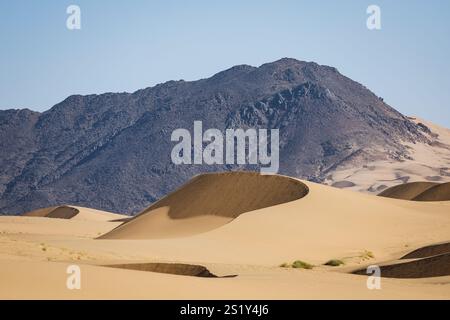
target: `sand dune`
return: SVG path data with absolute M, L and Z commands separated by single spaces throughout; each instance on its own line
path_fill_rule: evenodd
M 287 177 L 272 175 L 262 175 L 251 172 L 227 172 L 229 173 L 209 174 L 199 175 L 176 191 L 163 198 L 133 218 L 109 233 L 99 238 L 104 239 L 145 239 L 192 235 L 217 228 L 235 219 L 243 213 L 269 207 L 296 200 L 305 196 L 308 192 L 307 186 L 298 180 Z
M 450 200 L 450 183 L 444 183 L 442 184 L 436 185 L 426 190 L 414 198 L 413 200 L 418 201 L 446 201 Z
M 28 212 L 23 214 L 22 216 L 31 217 L 40 217 L 62 219 L 91 220 L 100 221 L 118 220 L 123 221 L 130 217 L 127 216 L 94 209 L 75 206 L 62 205 L 64 206 L 58 206 L 40 209 Z
M 412 261 L 380 266 L 382 277 L 393 278 L 418 278 L 441 277 L 450 275 L 450 253 L 445 253 L 440 255 L 419 259 Z M 355 272 L 357 274 L 366 275 L 366 268 Z
M 442 243 L 419 248 L 413 251 L 402 257 L 402 259 L 406 259 L 423 258 L 438 255 L 445 253 L 450 253 L 450 242 L 445 242 L 447 243 Z
M 36 217 L 58 218 L 61 219 L 70 219 L 77 215 L 79 212 L 79 210 L 73 207 L 65 206 L 58 206 L 56 207 L 52 207 L 40 209 L 29 212 L 23 214 L 23 216 Z
M 150 272 L 170 274 L 178 275 L 199 277 L 210 278 L 215 278 L 219 277 L 210 272 L 206 267 L 200 265 L 177 263 L 133 263 L 131 264 L 121 264 L 107 265 L 107 267 L 119 268 L 124 269 Z M 230 277 L 229 275 L 224 277 Z
M 442 183 L 442 184 L 430 182 L 413 182 L 399 185 L 389 188 L 379 194 L 379 196 L 398 199 L 420 201 L 446 201 L 450 200 L 450 183 Z
M 412 200 L 425 191 L 439 184 L 438 183 L 430 182 L 409 182 L 411 183 L 406 183 L 394 186 L 387 189 L 381 192 L 378 196 L 399 199 L 408 200 Z
M 278 265 L 282 263 L 299 259 L 318 265 L 334 258 L 353 257 L 349 260 L 359 261 L 365 250 L 373 251 L 378 260 L 389 260 L 395 252 L 401 251 L 401 257 L 405 252 L 405 246 L 419 245 L 448 241 L 450 230 L 449 204 L 405 201 L 362 194 L 303 181 L 310 193 L 301 198 L 276 205 L 253 210 L 247 206 L 247 212 L 236 217 L 213 215 L 199 215 L 202 202 L 206 202 L 205 207 L 214 209 L 214 203 L 226 204 L 232 208 L 236 199 L 235 190 L 240 190 L 237 184 L 232 184 L 234 190 L 229 192 L 218 192 L 213 198 L 203 197 L 201 191 L 197 193 L 186 192 L 184 187 L 166 198 L 162 208 L 155 204 L 156 209 L 146 211 L 103 236 L 98 246 L 121 245 L 116 241 L 101 243 L 110 239 L 156 239 L 145 243 L 146 250 L 151 250 L 158 258 L 169 259 L 176 257 L 180 261 L 200 261 L 265 265 Z M 183 200 L 183 206 L 179 208 L 185 218 L 172 218 L 169 214 L 169 199 Z M 210 174 L 205 176 L 209 180 L 222 179 L 223 175 Z M 193 198 L 199 201 L 191 207 L 190 194 L 195 194 Z M 141 250 L 138 243 L 134 242 L 134 251 Z M 249 175 L 237 173 L 241 179 Z M 305 193 L 298 191 L 297 197 Z M 300 189 L 306 189 L 299 183 Z

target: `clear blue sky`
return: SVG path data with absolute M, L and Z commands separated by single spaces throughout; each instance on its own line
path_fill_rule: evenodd
M 365 85 L 402 113 L 421 116 L 450 128 L 450 0 L 420 1 L 382 0 L 274 1 L 190 1 L 46 0 L 0 0 L 0 109 L 27 108 L 43 111 L 72 94 L 133 91 L 172 79 L 194 80 L 206 77 L 237 64 L 259 65 L 285 56 L 337 67 L 340 72 Z M 369 31 L 366 27 L 366 9 L 370 3 L 381 6 L 382 31 Z M 81 7 L 82 30 L 71 31 L 66 28 L 66 7 L 74 3 Z

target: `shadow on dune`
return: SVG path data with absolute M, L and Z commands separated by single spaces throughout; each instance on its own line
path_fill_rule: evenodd
M 445 276 L 450 275 L 450 253 L 446 253 L 444 254 L 438 255 L 430 257 L 407 262 L 388 265 L 380 266 L 381 272 L 381 277 L 392 278 L 423 278 Z M 354 272 L 355 274 L 366 275 L 366 269 L 361 269 Z
M 423 182 L 412 182 L 391 187 L 378 194 L 378 196 L 398 199 L 418 201 L 446 201 L 450 200 L 450 183 Z
M 413 251 L 402 257 L 401 259 L 411 259 L 424 258 L 432 256 L 439 255 L 445 253 L 450 253 L 450 242 L 446 242 L 448 243 L 444 243 L 432 245 L 420 248 Z
M 78 214 L 79 214 L 79 210 L 75 208 L 68 206 L 55 206 L 57 207 L 52 207 L 40 209 L 29 212 L 23 214 L 23 216 L 34 217 L 44 217 L 51 218 L 66 219 L 70 219 L 74 217 Z
M 170 207 L 169 216 L 175 219 L 204 215 L 213 215 L 234 218 L 238 217 L 242 213 L 276 205 L 302 198 L 308 193 L 308 187 L 301 182 L 287 177 L 272 175 L 262 175 L 258 173 L 248 172 L 231 172 L 227 173 L 205 174 L 197 176 L 192 179 L 186 184 L 176 191 L 170 194 L 143 211 L 141 214 L 145 214 L 155 209 L 166 206 Z
M 127 217 L 123 218 L 110 220 L 107 222 L 125 222 L 130 220 L 131 219 L 133 218 L 131 217 Z
M 123 269 L 161 273 L 178 275 L 199 277 L 210 278 L 226 278 L 235 277 L 238 275 L 219 276 L 212 274 L 206 267 L 199 265 L 188 264 L 174 263 L 135 263 L 133 264 L 127 264 L 105 265 L 105 267 L 119 268 Z
M 393 278 L 423 278 L 445 276 L 450 275 L 450 243 L 444 243 L 423 247 L 415 250 L 402 257 L 401 259 L 416 259 L 416 260 L 380 266 L 382 277 Z M 355 274 L 366 275 L 366 269 L 360 269 L 353 272 Z
M 394 186 L 387 189 L 378 194 L 378 196 L 398 199 L 409 200 L 413 200 L 417 196 L 428 189 L 438 185 L 438 183 L 432 182 L 409 182 L 411 183 L 406 183 Z
M 436 185 L 428 189 L 413 199 L 413 200 L 418 201 L 446 201 L 450 200 L 450 183 L 441 183 L 443 184 Z

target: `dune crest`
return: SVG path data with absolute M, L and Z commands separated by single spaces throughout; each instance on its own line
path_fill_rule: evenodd
M 110 232 L 100 237 L 102 239 L 145 239 L 184 236 L 205 232 L 219 227 L 231 221 L 244 213 L 300 199 L 307 195 L 309 189 L 304 183 L 292 178 L 276 175 L 263 175 L 252 172 L 228 172 L 224 173 L 204 174 L 195 177 L 179 189 L 158 201 L 132 219 L 124 223 Z

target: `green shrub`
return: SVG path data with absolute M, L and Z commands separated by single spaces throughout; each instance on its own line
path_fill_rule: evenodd
M 323 265 L 332 266 L 337 266 L 344 265 L 344 262 L 342 260 L 336 259 L 332 259 L 328 261 Z
M 312 269 L 314 266 L 306 262 L 299 260 L 297 260 L 292 263 L 292 268 L 310 269 Z

